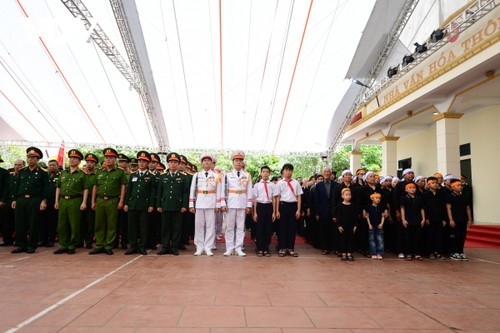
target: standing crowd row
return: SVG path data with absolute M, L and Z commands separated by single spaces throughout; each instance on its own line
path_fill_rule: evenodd
M 304 193 L 304 214 L 305 226 L 304 235 L 313 246 L 322 250 L 322 254 L 337 253 L 344 260 L 353 260 L 352 252 L 356 251 L 374 259 L 382 259 L 386 249 L 393 251 L 400 259 L 421 260 L 427 255 L 430 259 L 443 259 L 446 255 L 455 260 L 468 260 L 463 251 L 467 228 L 472 224 L 472 191 L 465 179 L 457 179 L 451 175 L 442 176 L 438 173 L 428 177 L 416 176 L 412 169 L 402 170 L 402 180 L 392 176 L 380 177 L 373 172 L 360 169 L 354 174 L 349 170 L 344 170 L 338 180 L 329 167 L 325 168 L 323 173 L 302 182 Z
M 146 255 L 148 249 L 156 249 L 158 242 L 162 245 L 157 255 L 173 254 L 178 255 L 188 241 L 188 228 L 190 217 L 194 217 L 194 230 L 192 236 L 196 249 L 195 254 L 212 256 L 216 238 L 220 236 L 223 214 L 226 225 L 224 256 L 234 255 L 245 256 L 244 248 L 245 222 L 246 216 L 252 216 L 264 227 L 259 230 L 258 255 L 269 256 L 273 221 L 280 219 L 281 223 L 278 231 L 279 247 L 279 256 L 298 256 L 294 249 L 297 221 L 300 215 L 302 189 L 299 183 L 292 179 L 293 165 L 285 164 L 282 170 L 283 180 L 276 184 L 269 182 L 270 168 L 262 167 L 262 182 L 253 186 L 250 174 L 244 170 L 245 153 L 236 150 L 231 156 L 234 170 L 223 173 L 215 168 L 216 158 L 210 153 L 201 154 L 199 161 L 201 165 L 201 172 L 183 156 L 173 152 L 168 154 L 166 167 L 161 163 L 159 154 L 140 151 L 132 160 L 110 148 L 103 149 L 104 161 L 99 170 L 97 155 L 91 153 L 84 155 L 74 148 L 68 152 L 69 167 L 58 173 L 56 161 L 49 161 L 48 172 L 38 164 L 44 155 L 38 147 L 29 147 L 26 151 L 26 167 L 23 161 L 16 161 L 14 169 L 10 173 L 0 167 L 0 200 L 3 246 L 15 245 L 12 253 L 34 253 L 38 246 L 54 246 L 57 237 L 60 245 L 53 254 L 74 254 L 77 248 L 84 246 L 90 250 L 89 255 L 104 253 L 111 255 L 119 242 L 127 255 L 138 253 Z M 46 223 L 41 223 L 42 215 L 53 208 L 55 212 L 45 217 Z M 132 170 L 128 173 L 125 166 L 130 162 Z M 80 169 L 81 160 L 85 160 L 85 165 Z
M 293 164 L 283 164 L 280 178 L 271 180 L 271 169 L 265 165 L 260 168 L 260 174 L 254 186 L 250 174 L 245 171 L 244 153 L 236 150 L 231 156 L 233 170 L 223 173 L 216 166 L 216 157 L 209 153 L 201 153 L 199 160 L 201 171 L 183 156 L 173 152 L 166 156 L 167 166 L 163 165 L 158 154 L 141 151 L 132 160 L 112 148 L 103 149 L 104 161 L 99 170 L 97 156 L 91 153 L 84 155 L 74 148 L 68 152 L 69 168 L 58 172 L 56 160 L 49 161 L 48 172 L 38 165 L 44 153 L 36 147 L 26 149 L 27 166 L 19 159 L 10 173 L 0 167 L 0 221 L 2 225 L 3 246 L 16 245 L 11 253 L 34 253 L 38 246 L 53 246 L 58 236 L 59 245 L 54 254 L 74 254 L 78 247 L 91 248 L 90 255 L 105 253 L 111 256 L 118 245 L 127 250 L 125 254 L 147 254 L 147 249 L 155 249 L 161 244 L 158 255 L 179 254 L 179 249 L 185 249 L 189 236 L 194 239 L 195 255 L 213 256 L 216 240 L 221 237 L 223 219 L 226 225 L 224 255 L 246 256 L 244 249 L 245 225 L 251 229 L 258 256 L 269 257 L 272 235 L 276 232 L 278 256 L 299 256 L 295 249 L 295 240 L 297 232 L 325 255 L 336 252 L 342 260 L 353 260 L 355 250 L 374 259 L 383 259 L 386 248 L 409 260 L 422 260 L 424 254 L 434 260 L 449 255 L 454 260 L 467 260 L 463 250 L 467 227 L 472 223 L 471 195 L 464 194 L 464 183 L 452 176 L 415 177 L 413 169 L 405 169 L 401 180 L 390 176 L 381 178 L 371 171 L 357 170 L 355 177 L 350 170 L 344 170 L 338 180 L 329 168 L 307 181 L 293 179 Z M 86 165 L 80 168 L 83 159 Z

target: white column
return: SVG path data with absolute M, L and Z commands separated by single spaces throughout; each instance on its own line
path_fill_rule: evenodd
M 362 153 L 358 151 L 351 151 L 349 152 L 350 160 L 350 169 L 353 173 L 353 175 L 356 171 L 356 170 L 361 168 L 361 155 Z
M 388 175 L 397 176 L 397 141 L 400 137 L 385 136 L 379 139 L 382 144 L 382 175 Z
M 451 174 L 458 178 L 460 177 L 460 164 L 459 141 L 459 119 L 464 115 L 460 113 L 450 113 L 449 112 L 436 115 L 433 119 L 436 123 L 437 155 L 437 170 L 444 175 L 447 174 Z

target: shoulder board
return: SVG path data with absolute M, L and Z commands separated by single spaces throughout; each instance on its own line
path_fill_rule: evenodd
M 187 175 L 188 174 L 184 171 L 180 171 L 182 172 L 178 172 L 183 175 Z

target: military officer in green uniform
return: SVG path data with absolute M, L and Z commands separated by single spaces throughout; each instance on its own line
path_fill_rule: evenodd
M 125 255 L 130 255 L 135 253 L 139 253 L 143 255 L 147 255 L 146 248 L 148 225 L 148 218 L 154 211 L 156 187 L 156 176 L 150 172 L 148 168 L 151 158 L 150 154 L 144 150 L 137 153 L 138 169 L 136 172 L 130 174 L 127 187 L 124 210 L 128 215 L 128 240 L 130 247 L 125 253 Z
M 119 246 L 123 249 L 127 249 L 128 237 L 128 222 L 127 213 L 121 208 L 118 213 L 118 219 L 117 236 L 114 244 L 114 248 Z M 129 168 L 129 164 L 130 160 L 128 156 L 122 153 L 118 153 L 118 167 L 124 171 L 128 181 L 130 173 Z
M 3 226 L 6 222 L 7 215 L 7 205 L 9 201 L 10 196 L 9 183 L 9 178 L 10 176 L 8 171 L 0 166 L 0 228 L 4 229 Z M 4 162 L 0 155 L 0 163 Z M 4 239 L 5 242 L 5 236 Z
M 182 214 L 187 211 L 188 205 L 190 185 L 188 181 L 187 177 L 178 172 L 180 158 L 179 154 L 171 152 L 167 155 L 168 171 L 162 174 L 159 179 L 157 193 L 157 202 L 156 206 L 158 212 L 162 213 L 161 220 L 161 242 L 162 248 L 157 255 L 162 255 L 170 253 L 174 255 L 178 255 L 178 249 L 181 233 Z
M 130 158 L 129 166 L 129 170 L 130 174 L 137 171 L 138 169 L 138 162 L 137 158 Z
M 194 214 L 188 211 L 182 215 L 181 237 L 179 245 L 179 249 L 186 250 L 186 247 L 189 243 L 189 238 L 191 234 L 194 241 Z M 180 157 L 179 168 L 179 172 L 188 178 L 188 183 L 191 184 L 192 178 L 193 176 L 187 172 L 188 161 L 187 157 L 183 155 L 179 155 Z
M 87 199 L 86 208 L 82 215 L 80 238 L 80 243 L 85 242 L 85 249 L 92 249 L 93 240 L 94 236 L 95 220 L 95 210 L 92 209 L 92 197 L 91 193 L 92 189 L 96 182 L 97 177 L 96 168 L 98 162 L 98 158 L 95 154 L 91 153 L 87 153 L 84 158 L 86 163 L 85 168 L 87 184 L 86 186 L 89 190 L 89 194 Z
M 102 253 L 113 255 L 113 245 L 116 238 L 116 233 L 118 218 L 118 210 L 123 208 L 126 190 L 127 179 L 124 170 L 115 167 L 116 160 L 118 153 L 112 148 L 106 148 L 102 151 L 105 158 L 105 168 L 97 172 L 97 178 L 92 190 L 92 207 L 96 212 L 95 232 L 96 242 L 96 247 L 88 253 L 91 255 Z
M 36 147 L 30 147 L 26 150 L 28 166 L 19 171 L 12 207 L 15 211 L 15 242 L 17 247 L 10 252 L 17 253 L 25 252 L 31 254 L 35 252 L 38 242 L 40 231 L 39 227 L 40 217 L 40 211 L 46 210 L 46 194 L 48 183 L 48 173 L 36 165 L 43 156 L 42 151 Z
M 12 203 L 15 198 L 15 191 L 17 187 L 18 176 L 19 170 L 25 167 L 25 161 L 21 160 L 14 160 L 14 169 L 9 169 L 9 180 L 8 197 L 3 211 L 4 215 L 2 229 L 3 241 L 0 246 L 9 246 L 13 245 L 14 241 L 14 237 L 15 221 L 14 217 L 15 215 L 15 211 L 12 207 Z
M 155 210 L 151 215 L 148 215 L 149 222 L 148 223 L 148 233 L 147 248 L 154 250 L 158 249 L 157 248 L 157 244 L 159 243 L 160 239 L 161 217 L 161 213 Z M 156 169 L 159 165 L 160 161 L 160 156 L 156 153 L 150 153 L 151 159 L 148 167 L 150 172 L 156 177 L 156 183 L 158 183 L 159 177 L 162 172 Z
M 58 160 L 51 159 L 48 163 L 48 184 L 46 196 L 47 198 L 47 208 L 42 214 L 40 234 L 40 241 L 38 246 L 43 246 L 52 247 L 54 246 L 58 223 L 58 212 L 54 207 L 55 201 L 56 185 L 60 176 Z M 40 161 L 39 166 L 43 168 Z
M 74 254 L 77 247 L 81 240 L 80 236 L 82 212 L 87 208 L 88 188 L 87 175 L 78 167 L 84 155 L 79 151 L 75 149 L 71 149 L 68 153 L 69 163 L 69 168 L 62 172 L 57 182 L 56 186 L 55 201 L 54 208 L 58 210 L 58 227 L 59 243 L 60 247 L 54 251 L 54 255 L 63 253 Z

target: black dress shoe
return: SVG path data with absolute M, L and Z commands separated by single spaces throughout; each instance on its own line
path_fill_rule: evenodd
M 106 252 L 105 253 L 108 255 L 113 255 L 114 254 L 112 249 L 108 249 L 104 251 Z
M 54 247 L 54 243 L 52 242 L 48 242 L 44 245 L 47 247 Z
M 163 248 L 156 254 L 159 255 L 165 255 L 170 253 L 170 250 L 167 248 Z
M 23 247 L 17 247 L 10 252 L 14 254 L 19 253 L 26 252 L 27 250 L 27 248 Z
M 102 253 L 104 253 L 107 251 L 103 248 L 97 248 L 93 249 L 93 250 L 89 252 L 89 255 L 94 255 Z
M 35 253 L 36 249 L 37 248 L 33 248 L 29 247 L 31 248 L 27 248 L 26 252 L 27 254 L 31 254 Z
M 4 243 L 0 243 L 0 247 L 8 246 L 12 246 L 13 244 L 13 242 L 2 242 Z
M 142 255 L 147 255 L 147 251 L 143 248 L 142 248 L 140 249 L 139 249 L 138 253 Z
M 128 249 L 125 253 L 125 255 L 130 255 L 138 253 L 137 249 L 133 248 Z
M 71 255 L 76 253 L 75 249 L 70 249 L 66 252 L 70 255 Z
M 68 249 L 64 248 L 59 248 L 57 249 L 52 253 L 56 254 L 60 254 L 68 252 Z
M 172 255 L 177 256 L 179 255 L 179 253 L 177 249 L 176 248 L 172 248 L 170 252 L 171 252 Z

